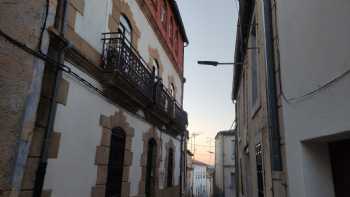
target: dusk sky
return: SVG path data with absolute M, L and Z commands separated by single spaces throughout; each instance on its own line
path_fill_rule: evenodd
M 231 65 L 227 65 L 219 67 L 201 66 L 197 65 L 197 60 L 214 60 L 222 62 L 232 62 L 234 55 L 234 47 L 238 6 L 234 0 L 177 0 L 189 40 L 189 46 L 185 48 L 185 75 L 186 79 L 184 97 L 184 107 L 189 115 L 189 124 L 188 128 L 190 135 L 196 133 L 201 134 L 196 137 L 196 147 L 195 158 L 208 163 L 213 164 L 215 155 L 208 152 L 214 150 L 214 139 L 217 132 L 223 130 L 229 129 L 234 119 L 234 106 L 231 99 L 233 70 Z M 190 143 L 194 142 L 192 137 Z M 189 144 L 189 148 L 194 147 Z

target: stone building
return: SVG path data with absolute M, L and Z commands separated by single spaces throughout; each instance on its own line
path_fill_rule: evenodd
M 325 0 L 296 1 L 268 0 L 257 1 L 249 0 L 241 0 L 236 42 L 233 90 L 233 98 L 236 104 L 238 147 L 237 153 L 238 167 L 238 191 L 240 197 L 341 197 L 350 195 L 348 178 L 350 173 L 348 159 L 344 159 L 350 146 L 349 136 L 350 124 L 348 116 L 350 105 L 348 101 L 350 80 L 349 73 L 350 57 L 347 52 L 350 48 L 350 27 L 348 23 L 350 3 L 348 1 L 338 0 L 330 2 Z
M 185 82 L 183 61 L 184 47 L 188 42 L 180 14 L 175 0 L 81 0 L 25 1 L 21 0 L 12 3 L 5 1 L 0 2 L 0 84 L 1 92 L 8 92 L 1 95 L 1 129 L 0 148 L 1 152 L 0 171 L 0 196 L 97 196 L 178 196 L 184 193 L 187 113 L 183 109 L 183 87 Z
M 235 130 L 229 130 L 227 131 L 222 131 L 218 132 L 215 138 L 215 183 L 214 187 L 215 197 L 236 197 L 236 184 L 235 157 L 236 143 L 235 136 L 236 134 Z

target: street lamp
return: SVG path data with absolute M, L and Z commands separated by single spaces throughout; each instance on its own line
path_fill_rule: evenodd
M 198 61 L 197 63 L 201 65 L 208 65 L 216 67 L 216 66 L 221 65 L 243 65 L 243 63 L 230 62 L 226 62 L 210 61 Z

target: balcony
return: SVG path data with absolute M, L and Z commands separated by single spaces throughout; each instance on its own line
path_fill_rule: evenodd
M 187 120 L 187 114 L 171 95 L 163 84 L 161 79 L 157 78 L 153 69 L 151 69 L 130 42 L 124 38 L 122 34 L 118 33 L 104 33 L 103 36 L 103 55 L 102 53 L 103 63 L 101 67 L 103 71 L 103 83 L 106 88 L 106 93 L 112 97 L 118 97 L 118 103 L 129 109 L 136 111 L 141 108 L 147 113 L 146 117 L 152 116 L 151 120 L 157 120 L 158 125 L 167 125 L 168 129 L 174 130 L 182 132 L 186 130 Z

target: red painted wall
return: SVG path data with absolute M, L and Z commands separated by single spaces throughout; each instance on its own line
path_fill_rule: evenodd
M 162 36 L 162 38 L 166 43 L 167 47 L 169 48 L 171 52 L 170 57 L 175 61 L 175 65 L 178 72 L 182 75 L 183 73 L 183 68 L 184 48 L 184 40 L 180 32 L 180 28 L 176 21 L 175 20 L 174 14 L 171 9 L 171 8 L 168 2 L 166 13 L 166 19 L 164 23 L 162 23 L 161 18 L 161 10 L 167 0 L 146 0 L 144 1 L 147 7 L 150 11 L 154 21 Z M 172 23 L 171 32 L 172 37 L 169 36 L 169 24 Z M 178 38 L 174 39 L 174 37 L 175 36 Z

